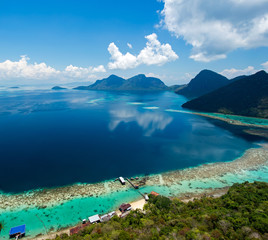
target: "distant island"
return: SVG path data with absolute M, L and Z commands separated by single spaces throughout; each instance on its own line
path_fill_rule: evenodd
M 124 91 L 130 91 L 134 90 L 147 91 L 156 91 L 169 90 L 169 89 L 160 79 L 152 77 L 147 77 L 143 74 L 140 74 L 128 79 L 124 79 L 120 77 L 115 75 L 111 75 L 107 78 L 105 78 L 101 80 L 97 80 L 95 83 L 88 86 L 80 86 L 73 89 L 82 90 L 103 90 Z
M 66 88 L 58 86 L 55 86 L 50 89 L 55 90 L 62 90 L 66 89 Z
M 197 98 L 187 102 L 182 105 L 183 108 L 187 108 L 193 110 L 205 112 L 210 112 L 228 114 L 247 116 L 251 117 L 268 118 L 268 74 L 264 71 L 260 71 L 255 74 L 248 76 L 244 76 L 237 78 L 229 84 L 209 93 Z

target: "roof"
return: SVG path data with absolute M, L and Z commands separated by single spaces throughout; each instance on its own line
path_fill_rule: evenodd
M 92 216 L 88 218 L 91 223 L 97 222 L 100 221 L 100 217 L 97 213 L 97 215 Z
M 124 178 L 123 177 L 119 177 L 119 179 L 121 182 L 125 182 Z
M 107 214 L 106 214 L 102 216 L 101 217 L 101 222 L 105 222 L 110 220 L 111 218 L 111 216 Z
M 159 194 L 159 193 L 153 191 L 149 194 L 156 196 L 160 195 Z
M 21 226 L 14 227 L 10 229 L 9 235 L 21 234 L 25 234 L 26 226 L 27 225 L 19 225 Z
M 129 204 L 124 204 L 126 203 L 122 204 L 121 204 L 119 208 L 121 211 L 124 211 L 131 207 L 131 205 Z
M 107 214 L 110 216 L 113 217 L 116 213 L 117 212 L 113 211 Z

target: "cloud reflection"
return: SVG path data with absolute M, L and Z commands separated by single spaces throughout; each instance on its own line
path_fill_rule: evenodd
M 115 110 L 110 110 L 111 120 L 109 124 L 109 127 L 110 131 L 114 131 L 119 125 L 121 123 L 125 123 L 136 122 L 144 131 L 144 136 L 151 136 L 155 131 L 159 130 L 163 131 L 172 121 L 173 119 L 172 117 L 162 113 L 156 112 L 140 112 L 136 110 L 138 109 L 128 108 L 121 108 L 121 107 Z

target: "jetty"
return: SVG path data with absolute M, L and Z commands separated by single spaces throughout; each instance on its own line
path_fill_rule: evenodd
M 129 178 L 126 178 L 126 179 L 131 185 L 134 189 L 138 189 L 140 187 L 138 185 L 134 185 Z
M 139 185 L 134 185 L 129 178 L 126 178 L 126 179 L 134 189 L 136 189 L 140 194 L 141 195 L 142 195 L 145 200 L 148 201 L 149 199 L 148 195 L 147 194 L 143 194 L 139 189 Z

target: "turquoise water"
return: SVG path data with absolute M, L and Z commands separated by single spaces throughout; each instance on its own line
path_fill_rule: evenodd
M 129 202 L 140 198 L 139 193 L 133 189 L 131 189 L 124 191 L 120 191 L 97 197 L 91 197 L 72 200 L 62 204 L 42 209 L 35 208 L 21 209 L 10 211 L 2 211 L 0 217 L 0 221 L 4 223 L 4 229 L 1 234 L 1 239 L 8 239 L 8 231 L 13 226 L 22 224 L 26 224 L 28 237 L 33 237 L 40 233 L 46 234 L 46 231 L 54 230 L 58 230 L 65 227 L 71 226 L 78 223 L 83 219 L 95 214 L 102 214 L 117 209 L 120 204 L 124 202 Z M 147 193 L 154 191 L 166 196 L 175 196 L 182 193 L 198 193 L 205 189 L 214 188 L 219 188 L 232 185 L 234 183 L 248 181 L 252 182 L 256 180 L 268 182 L 268 167 L 263 167 L 257 170 L 245 171 L 239 174 L 226 174 L 220 177 L 209 179 L 182 181 L 181 185 L 175 184 L 171 186 L 147 186 L 140 189 L 143 193 Z
M 232 120 L 236 120 L 246 124 L 264 125 L 268 125 L 268 119 L 257 118 L 249 117 L 240 116 L 234 115 L 223 114 L 213 113 L 209 113 L 205 112 L 205 114 L 213 116 L 220 117 L 226 119 Z

